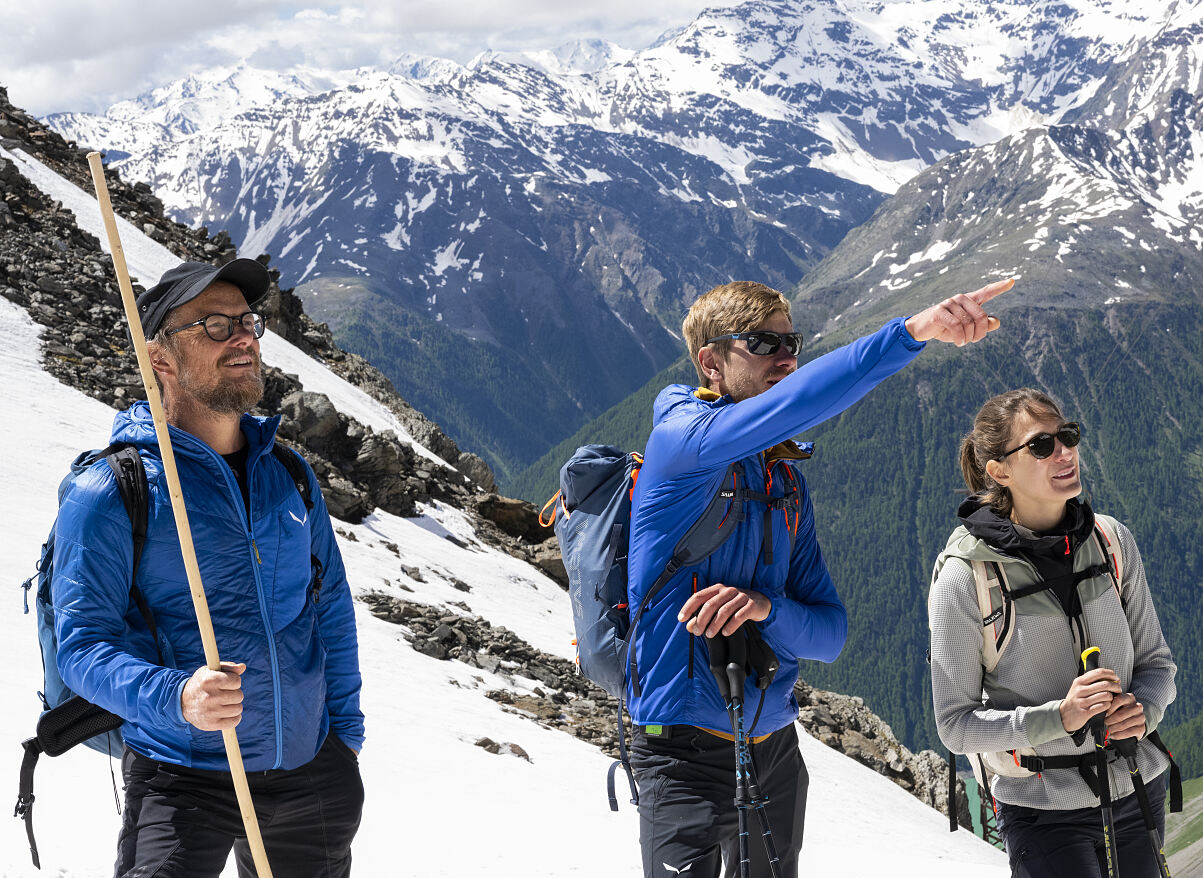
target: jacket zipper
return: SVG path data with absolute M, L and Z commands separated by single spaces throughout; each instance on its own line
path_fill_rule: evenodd
M 689 639 L 688 664 L 688 671 L 687 678 L 692 679 L 694 675 L 694 658 L 696 635 L 690 634 Z M 697 585 L 698 579 L 696 571 L 692 576 L 692 593 L 696 594 L 698 589 Z
M 234 497 L 234 504 L 245 525 L 248 544 L 255 563 L 252 565 L 260 611 L 269 651 L 273 684 L 273 702 L 276 757 L 272 769 L 279 769 L 283 761 L 283 742 L 281 688 L 278 657 L 274 635 L 271 626 L 260 569 L 262 562 L 248 512 L 242 502 L 242 496 L 229 465 L 214 450 L 201 443 L 208 453 L 216 458 L 230 494 Z M 251 467 L 253 462 L 248 454 L 247 464 L 248 504 L 253 496 L 251 489 Z

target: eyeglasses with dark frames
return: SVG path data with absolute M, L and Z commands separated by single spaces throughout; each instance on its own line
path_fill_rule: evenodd
M 235 325 L 239 325 L 253 334 L 254 338 L 261 338 L 265 330 L 265 323 L 263 315 L 256 312 L 249 311 L 237 316 L 215 313 L 209 314 L 199 320 L 165 331 L 164 336 L 171 336 L 188 329 L 199 326 L 203 328 L 206 335 L 214 341 L 221 342 L 228 340 L 233 334 Z
M 1055 433 L 1042 432 L 1035 435 L 1018 446 L 1000 456 L 997 460 L 1002 460 L 1026 447 L 1035 459 L 1041 460 L 1049 457 L 1055 451 L 1055 441 L 1058 441 L 1067 448 L 1072 448 L 1079 444 L 1081 437 L 1080 426 L 1078 422 L 1068 422 L 1059 427 Z
M 760 330 L 754 331 L 727 334 L 708 339 L 705 344 L 709 344 L 717 341 L 729 339 L 745 341 L 749 352 L 755 355 L 766 356 L 773 356 L 784 345 L 791 356 L 797 357 L 803 343 L 803 337 L 801 333 L 780 333 Z

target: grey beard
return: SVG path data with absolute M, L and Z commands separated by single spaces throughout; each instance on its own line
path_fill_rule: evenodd
M 214 387 L 193 393 L 197 401 L 215 413 L 224 414 L 243 414 L 259 403 L 264 393 L 264 383 L 261 374 L 256 373 L 252 378 L 235 382 L 223 382 Z
M 240 415 L 250 410 L 262 399 L 264 392 L 264 381 L 260 369 L 240 380 L 219 381 L 215 386 L 204 386 L 199 382 L 192 380 L 193 376 L 186 366 L 181 369 L 178 378 L 180 389 L 198 405 L 214 414 L 235 414 Z

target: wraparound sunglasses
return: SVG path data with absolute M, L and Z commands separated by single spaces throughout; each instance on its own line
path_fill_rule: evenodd
M 722 335 L 708 339 L 705 344 L 709 344 L 716 341 L 729 339 L 745 341 L 749 352 L 755 355 L 766 356 L 773 356 L 784 345 L 791 356 L 797 356 L 804 340 L 800 333 L 789 333 L 783 334 L 770 331 L 751 331 Z

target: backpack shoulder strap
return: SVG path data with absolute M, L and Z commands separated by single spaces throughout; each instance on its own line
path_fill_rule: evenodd
M 289 474 L 297 491 L 301 497 L 307 512 L 312 512 L 314 503 L 311 493 L 307 466 L 299 453 L 274 443 L 270 452 L 285 468 Z M 324 567 L 320 559 L 311 552 L 311 577 L 309 590 L 311 599 L 315 604 L 319 601 L 324 579 Z
M 1096 513 L 1095 518 L 1095 535 L 1102 549 L 1110 567 L 1116 589 L 1122 601 L 1124 584 L 1124 575 L 1122 553 L 1120 546 L 1116 519 Z
M 1014 630 L 1012 623 L 1013 610 L 1003 565 L 996 562 L 974 560 L 969 563 L 973 574 L 975 591 L 983 624 L 982 664 L 985 671 L 990 672 L 996 668 L 1004 651 L 1009 644 Z M 995 607 L 995 597 L 999 603 Z
M 285 467 L 293 481 L 298 492 L 301 496 L 307 511 L 312 511 L 313 503 L 306 465 L 297 453 L 278 444 L 273 444 L 271 451 L 272 455 Z

